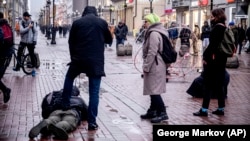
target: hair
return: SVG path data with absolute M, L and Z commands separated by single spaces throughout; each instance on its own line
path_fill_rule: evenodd
M 0 19 L 4 18 L 4 16 L 2 12 L 0 12 Z
M 211 12 L 213 16 L 214 17 L 216 22 L 220 22 L 225 24 L 226 19 L 227 20 L 224 10 L 220 8 L 212 10 L 212 12 Z

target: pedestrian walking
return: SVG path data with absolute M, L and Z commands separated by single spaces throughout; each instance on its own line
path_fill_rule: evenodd
M 32 74 L 33 78 L 36 74 L 36 58 L 34 53 L 36 42 L 37 44 L 37 36 L 38 34 L 34 21 L 31 20 L 31 16 L 28 12 L 24 12 L 23 15 L 23 19 L 20 23 L 20 32 L 21 38 L 19 48 L 18 46 L 17 58 L 20 62 L 21 58 L 21 56 L 26 46 L 28 50 L 31 58 L 32 68 L 33 66 Z M 17 71 L 21 70 L 20 69 L 20 66 L 18 62 L 14 69 L 12 70 Z
M 220 9 L 216 9 L 212 10 L 210 20 L 212 29 L 209 38 L 209 44 L 206 50 L 204 51 L 203 56 L 203 71 L 204 91 L 204 95 L 203 99 L 202 106 L 198 112 L 193 113 L 194 116 L 208 116 L 208 110 L 211 97 L 211 96 L 213 92 L 217 95 L 218 101 L 218 107 L 214 112 L 213 110 L 212 114 L 220 115 L 224 115 L 225 101 L 225 95 L 224 86 L 225 76 L 227 57 L 219 53 L 219 45 L 222 41 L 224 36 L 224 32 L 226 29 L 225 23 L 226 19 L 226 16 L 223 9 L 219 8 Z
M 238 29 L 233 21 L 229 23 L 229 27 L 232 31 L 234 35 L 235 45 L 237 51 L 238 45 L 239 36 Z
M 97 11 L 95 7 L 91 6 L 86 6 L 82 14 L 82 17 L 74 21 L 71 28 L 68 41 L 71 61 L 69 64 L 69 68 L 65 78 L 63 92 L 62 97 L 63 101 L 62 105 L 64 110 L 66 110 L 70 107 L 69 100 L 71 95 L 70 94 L 72 90 L 74 79 L 81 73 L 85 73 L 88 78 L 89 86 L 89 97 L 88 118 L 88 130 L 94 130 L 98 129 L 98 125 L 96 122 L 96 118 L 98 113 L 99 95 L 100 86 L 101 82 L 101 78 L 106 75 L 104 69 L 104 44 L 110 44 L 112 41 L 112 36 L 108 28 L 108 25 L 106 21 L 98 17 Z
M 126 36 L 127 36 L 128 31 L 127 26 L 123 23 L 125 22 L 120 21 L 116 27 L 115 28 L 114 35 L 115 33 L 116 39 L 116 46 L 117 48 L 119 44 L 123 44 L 124 46 L 124 43 L 127 38 Z
M 59 37 L 62 38 L 62 33 L 63 29 L 62 25 L 59 25 L 59 29 L 58 27 L 59 33 Z
M 166 92 L 166 65 L 161 56 L 161 55 L 158 54 L 158 50 L 163 50 L 163 40 L 161 34 L 163 34 L 163 36 L 167 36 L 167 31 L 166 31 L 164 26 L 160 22 L 160 18 L 156 14 L 152 13 L 145 16 L 145 25 L 147 29 L 145 33 L 145 38 L 143 46 L 143 95 L 149 95 L 150 97 L 151 102 L 149 107 L 146 113 L 140 116 L 142 119 L 151 119 L 152 124 L 153 123 L 158 123 L 164 120 L 167 120 L 168 118 L 165 105 L 163 100 L 161 96 L 161 94 Z
M 202 27 L 201 39 L 202 41 L 202 54 L 204 52 L 207 47 L 209 43 L 209 38 L 211 30 L 211 28 L 208 23 L 208 21 L 204 21 L 204 25 Z
M 238 25 L 238 32 L 239 36 L 238 41 L 239 49 L 238 50 L 238 54 L 241 54 L 243 43 L 243 41 L 247 38 L 245 36 L 245 32 L 246 32 L 240 22 Z
M 6 44 L 4 34 L 7 35 L 4 32 L 6 31 L 2 28 L 9 28 L 10 33 L 12 37 L 13 37 L 13 33 L 9 24 L 8 23 L 8 22 L 5 18 L 4 20 L 4 16 L 2 12 L 0 12 L 0 90 L 1 90 L 3 95 L 3 99 L 4 103 L 7 103 L 9 101 L 10 97 L 11 89 L 6 86 L 2 81 L 2 79 L 5 73 L 7 68 L 9 65 L 11 58 L 13 49 L 12 46 L 13 42 L 13 38 L 11 40 L 12 40 L 10 44 Z

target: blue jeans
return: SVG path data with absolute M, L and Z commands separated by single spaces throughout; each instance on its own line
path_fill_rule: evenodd
M 98 111 L 99 97 L 99 92 L 101 81 L 101 76 L 88 76 L 89 82 L 89 96 L 88 115 L 88 124 L 95 124 Z M 62 100 L 63 104 L 62 106 L 63 108 L 70 107 L 70 99 L 73 86 L 74 79 L 82 72 L 81 70 L 77 65 L 71 64 L 66 75 L 65 81 L 64 82 L 64 86 L 62 96 Z
M 119 44 L 123 44 L 124 46 L 125 39 L 116 39 L 116 46 L 117 48 Z

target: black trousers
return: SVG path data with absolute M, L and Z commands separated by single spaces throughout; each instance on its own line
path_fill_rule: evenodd
M 157 112 L 157 113 L 166 112 L 166 110 L 164 102 L 162 99 L 161 95 L 150 95 L 151 102 L 150 109 L 158 111 Z
M 36 60 L 34 52 L 35 46 L 34 44 L 29 44 L 21 42 L 20 43 L 20 44 L 18 48 L 17 57 L 17 58 L 20 63 L 21 59 L 21 58 L 23 54 L 25 47 L 27 47 L 29 54 L 30 54 L 32 66 L 35 67 L 36 65 Z M 20 66 L 17 62 L 17 66 L 15 67 L 20 68 Z
M 2 79 L 8 66 L 9 66 L 11 60 L 11 56 L 5 55 L 7 56 L 3 55 L 0 55 L 0 91 L 1 89 L 4 93 L 5 92 L 7 88 L 4 83 L 3 83 L 1 79 Z

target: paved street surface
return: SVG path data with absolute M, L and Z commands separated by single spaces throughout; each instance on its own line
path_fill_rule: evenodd
M 142 93 L 143 80 L 139 71 L 141 61 L 138 56 L 134 59 L 135 54 L 141 45 L 135 45 L 133 37 L 129 37 L 128 40 L 133 46 L 133 56 L 116 56 L 115 45 L 115 41 L 112 47 L 105 50 L 105 65 L 106 77 L 103 77 L 101 85 L 99 111 L 97 121 L 100 128 L 95 132 L 88 132 L 87 127 L 87 123 L 83 122 L 79 128 L 68 136 L 70 141 L 137 141 L 152 141 L 152 124 L 147 120 L 141 120 L 139 115 L 145 113 L 150 103 L 148 96 L 143 96 Z M 12 89 L 10 101 L 6 104 L 3 103 L 3 97 L 0 93 L 0 141 L 29 141 L 28 134 L 31 128 L 42 120 L 41 113 L 41 102 L 44 96 L 50 92 L 62 89 L 63 84 L 69 60 L 69 53 L 67 43 L 67 38 L 56 38 L 56 45 L 47 45 L 47 40 L 40 31 L 36 52 L 40 54 L 41 65 L 37 72 L 37 76 L 33 77 L 26 75 L 21 71 L 17 72 L 12 71 L 13 63 L 11 63 L 3 79 L 4 82 Z M 162 95 L 165 102 L 169 120 L 165 121 L 161 124 L 170 125 L 241 125 L 250 124 L 250 78 L 250 54 L 243 53 L 238 56 L 240 60 L 240 67 L 237 69 L 227 69 L 231 76 L 228 88 L 228 97 L 226 101 L 225 116 L 220 116 L 212 115 L 211 111 L 217 108 L 217 100 L 212 99 L 210 104 L 208 117 L 195 117 L 192 113 L 198 111 L 201 106 L 202 99 L 198 98 L 193 98 L 185 92 L 195 77 L 201 75 L 195 70 L 183 77 L 171 77 L 166 85 L 167 89 L 166 93 Z M 88 81 L 83 73 L 75 80 L 75 85 L 79 87 L 83 99 L 88 103 Z M 41 138 L 40 136 L 35 140 L 54 140 L 51 138 Z M 133 65 L 135 61 L 138 65 Z

